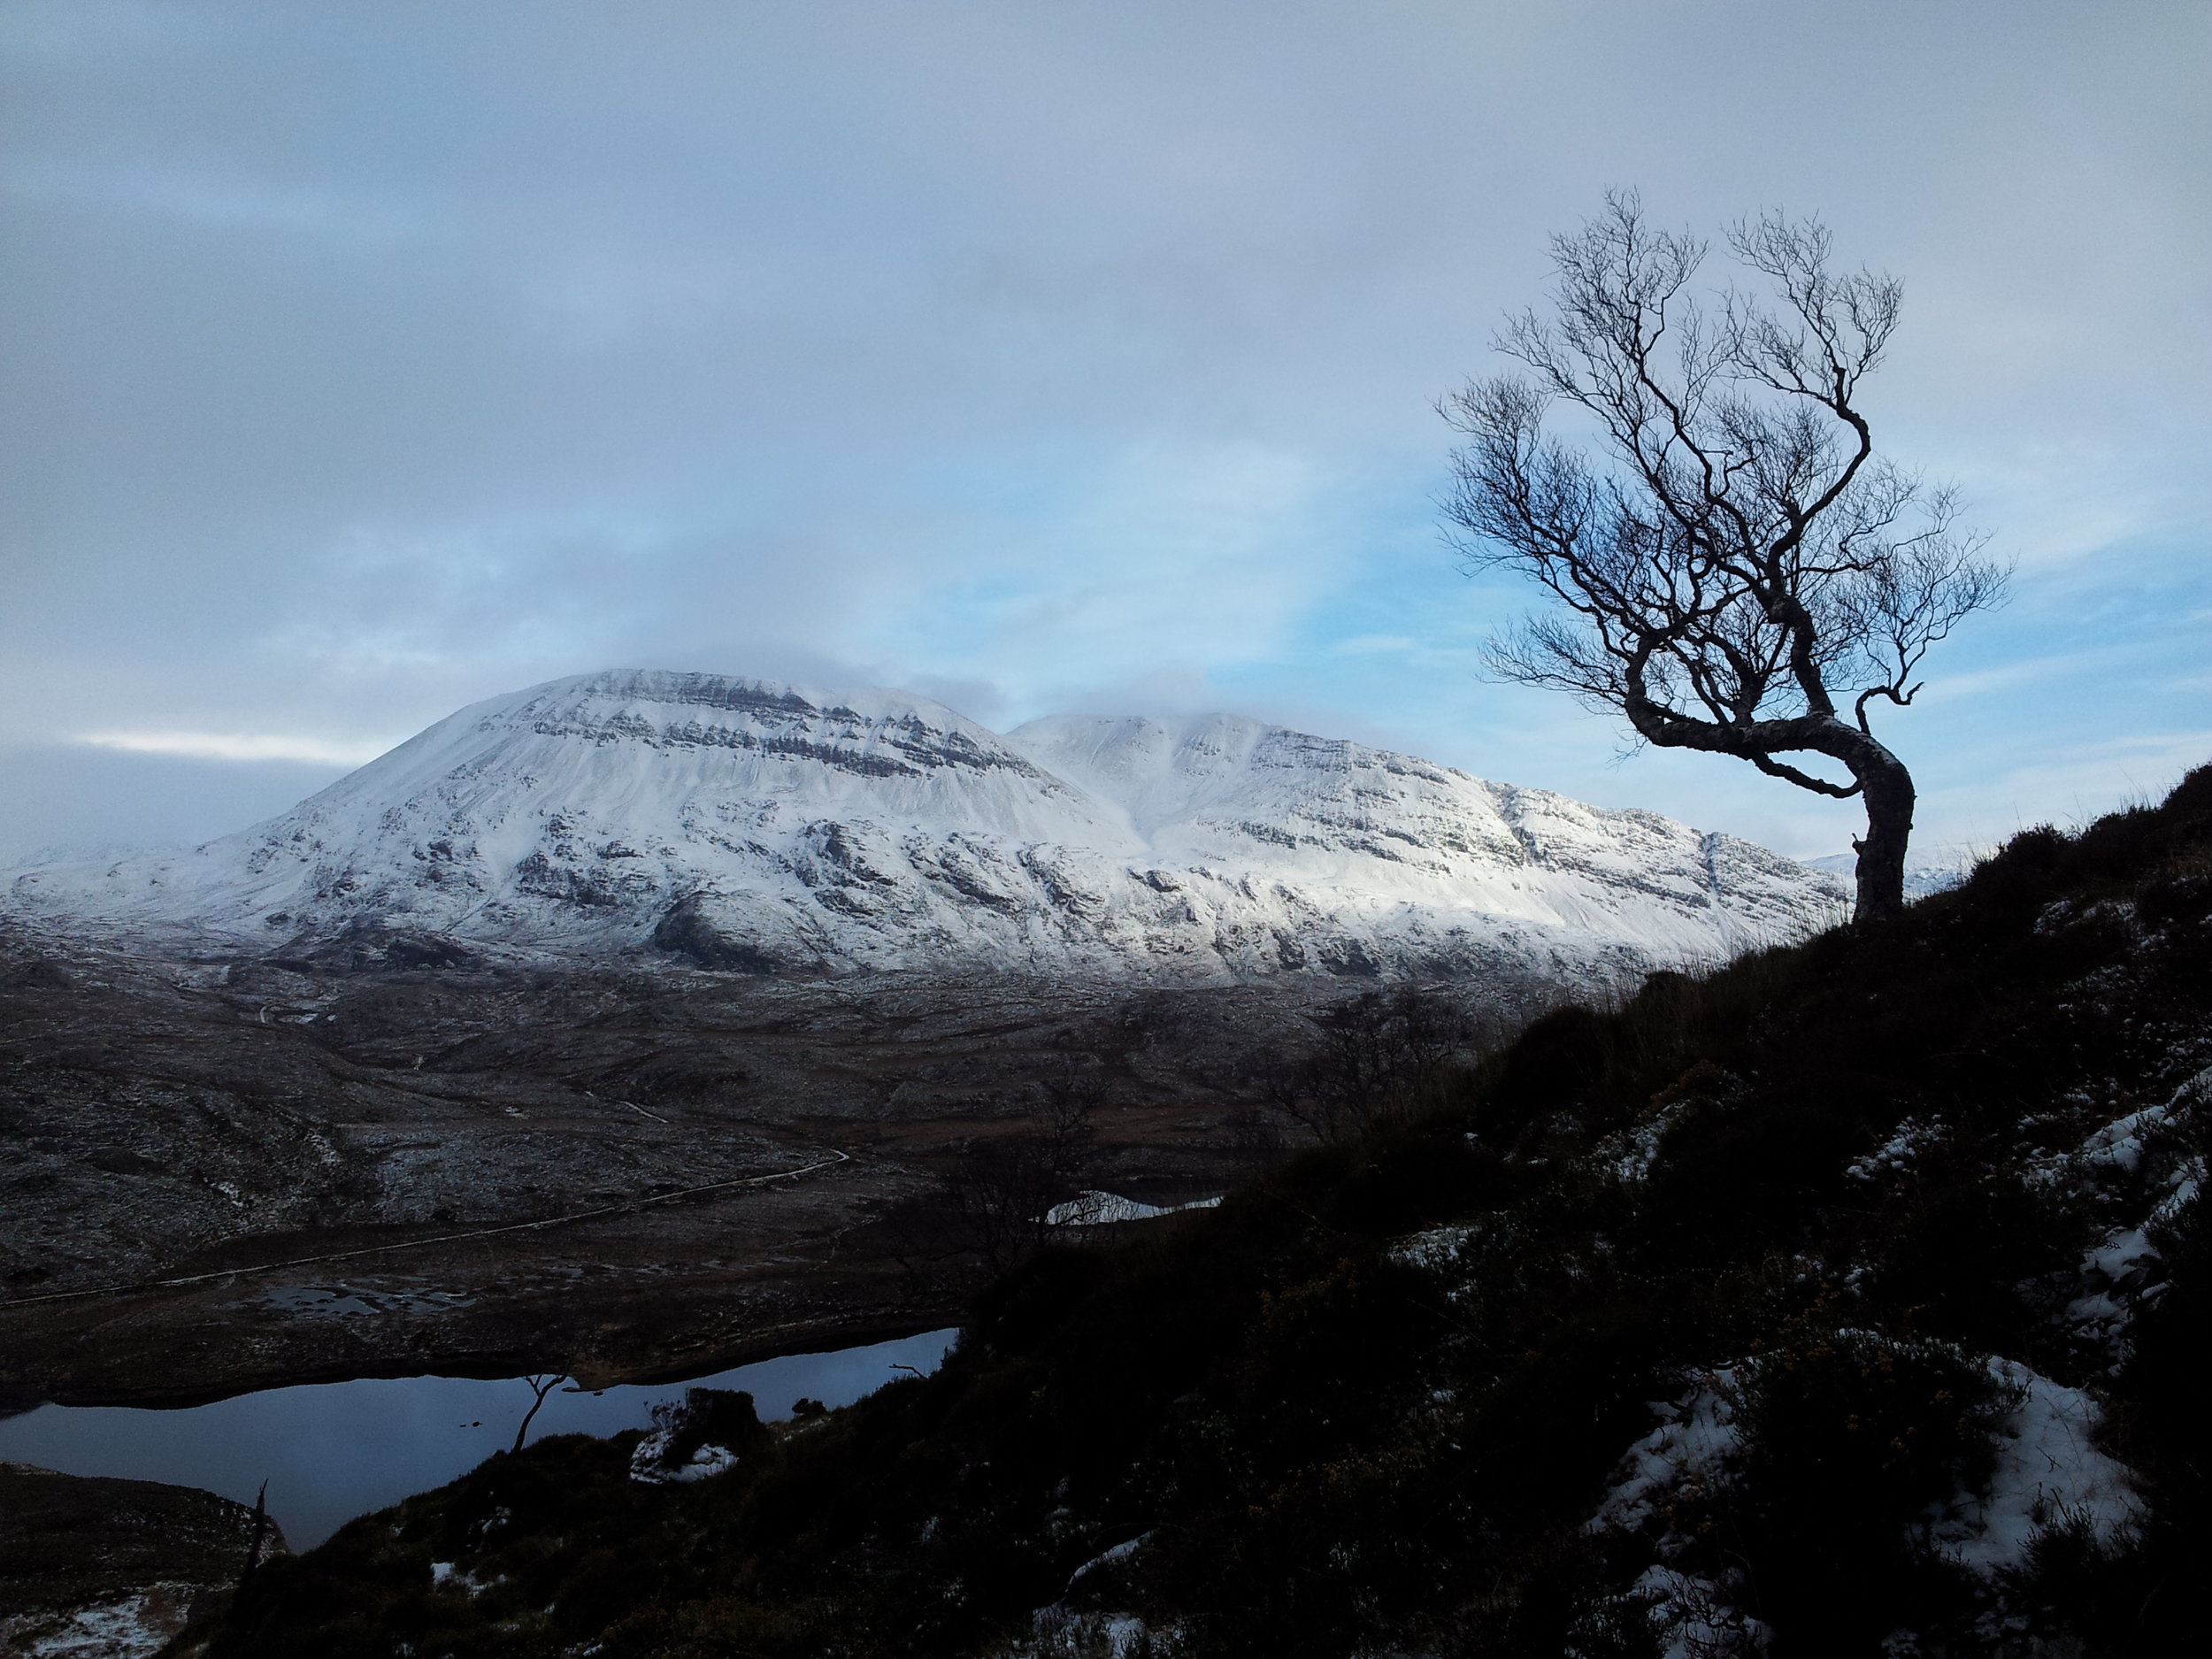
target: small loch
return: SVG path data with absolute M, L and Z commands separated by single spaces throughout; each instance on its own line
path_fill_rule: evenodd
M 296 1551 L 312 1548 L 348 1520 L 449 1481 L 513 1443 L 536 1394 L 529 1381 L 423 1376 L 297 1386 L 257 1391 L 195 1407 L 168 1409 L 46 1405 L 0 1420 L 0 1459 L 79 1475 L 119 1477 L 199 1487 L 250 1505 L 265 1479 L 268 1509 Z M 580 1391 L 566 1384 L 549 1394 L 527 1428 L 529 1441 L 557 1433 L 612 1434 L 647 1425 L 651 1407 L 698 1386 L 746 1390 L 764 1419 L 788 1418 L 794 1401 L 809 1397 L 833 1407 L 851 1403 L 901 1375 L 935 1370 L 957 1333 L 946 1329 L 862 1347 L 780 1357 L 678 1382 Z

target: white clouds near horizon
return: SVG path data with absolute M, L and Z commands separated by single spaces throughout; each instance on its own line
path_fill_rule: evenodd
M 152 731 L 104 731 L 83 733 L 77 741 L 91 748 L 134 753 L 228 762 L 293 762 L 316 765 L 353 768 L 365 764 L 388 749 L 393 744 L 339 743 L 319 738 L 266 733 L 227 733 Z

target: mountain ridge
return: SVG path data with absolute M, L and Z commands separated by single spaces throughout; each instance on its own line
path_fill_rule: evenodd
M 1236 717 L 1047 717 L 1001 735 L 930 699 L 896 689 L 831 690 L 729 676 L 626 669 L 569 677 L 469 705 L 274 818 L 181 854 L 31 869 L 14 877 L 4 902 L 17 917 L 91 918 L 266 948 L 365 932 L 434 933 L 485 949 L 670 956 L 716 969 L 814 974 L 959 965 L 1219 983 L 1290 973 L 1458 977 L 1519 966 L 1565 979 L 1614 979 L 1800 934 L 1835 918 L 1840 886 L 1764 849 L 1634 810 L 1604 810 L 1405 756 Z

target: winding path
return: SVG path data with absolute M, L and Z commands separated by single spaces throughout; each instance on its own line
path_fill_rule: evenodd
M 680 1200 L 725 1191 L 789 1180 L 852 1160 L 849 1153 L 833 1149 L 830 1156 L 799 1168 L 771 1174 L 726 1180 L 554 1217 L 195 1274 L 0 1300 L 2 1309 L 191 1286 L 305 1265 L 313 1265 L 526 1231 L 540 1231 L 606 1216 L 632 1212 Z

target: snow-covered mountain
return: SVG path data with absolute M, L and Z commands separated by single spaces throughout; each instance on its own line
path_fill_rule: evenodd
M 1054 716 L 1001 736 L 929 700 L 900 691 L 828 692 L 706 674 L 626 671 L 570 678 L 466 708 L 274 819 L 180 855 L 34 869 L 15 878 L 0 904 L 23 917 L 95 918 L 266 949 L 365 930 L 586 955 L 654 953 L 741 971 L 813 973 L 956 965 L 1205 982 L 1292 973 L 1462 975 L 1512 969 L 1578 979 L 1717 957 L 1748 943 L 1798 935 L 1840 915 L 1842 885 L 1762 848 L 1637 810 L 1603 810 L 1384 751 L 1221 714 L 1171 721 Z
M 1909 852 L 1905 872 L 1904 891 L 1909 901 L 1959 887 L 1978 865 L 1996 849 L 1992 843 L 1960 843 L 1915 845 Z M 1848 887 L 1855 879 L 1856 854 L 1847 853 L 1813 857 L 1803 861 L 1809 867 L 1832 874 Z

